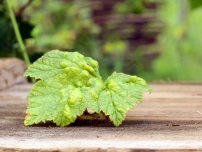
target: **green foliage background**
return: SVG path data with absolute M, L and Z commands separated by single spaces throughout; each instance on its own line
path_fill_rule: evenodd
M 198 81 L 202 81 L 202 41 L 201 37 L 202 29 L 202 8 L 201 6 L 202 2 L 196 4 L 196 1 L 192 0 L 193 1 L 178 0 L 180 1 L 173 1 L 167 0 L 165 5 L 163 6 L 161 12 L 160 10 L 160 15 L 163 20 L 165 24 L 165 28 L 163 34 L 159 38 L 160 45 L 163 51 L 161 57 L 156 60 L 153 65 L 153 69 L 154 75 L 151 79 L 171 80 Z
M 202 53 L 201 49 L 202 43 L 201 35 L 202 31 L 202 2 L 195 0 L 164 0 L 163 2 L 158 0 L 126 0 L 115 5 L 113 14 L 121 16 L 133 14 L 137 17 L 153 15 L 158 17 L 158 21 L 154 19 L 151 25 L 145 27 L 143 30 L 148 31 L 154 27 L 158 29 L 159 19 L 163 25 L 163 30 L 158 30 L 162 33 L 158 36 L 158 40 L 151 45 L 135 46 L 131 47 L 127 40 L 123 39 L 121 32 L 114 32 L 104 33 L 101 27 L 93 21 L 92 14 L 92 9 L 90 0 L 74 0 L 67 2 L 53 0 L 52 2 L 48 1 L 34 0 L 24 11 L 21 15 L 16 16 L 22 36 L 25 42 L 31 60 L 34 61 L 48 50 L 57 49 L 71 51 L 76 50 L 85 55 L 90 56 L 101 62 L 101 73 L 105 79 L 111 72 L 115 70 L 119 72 L 123 71 L 132 74 L 140 75 L 150 81 L 156 80 L 177 81 L 202 81 Z M 0 57 L 16 56 L 22 58 L 18 51 L 19 47 L 16 41 L 14 33 L 5 7 L 4 0 L 0 0 Z M 20 1 L 11 0 L 14 6 L 14 9 L 17 15 L 19 9 L 29 0 L 18 0 Z M 145 7 L 146 2 L 153 2 L 158 3 L 161 5 L 152 12 Z M 107 23 L 107 29 L 113 29 L 117 24 L 115 20 L 112 20 Z M 125 29 L 129 34 L 136 30 L 141 30 L 130 26 Z M 153 53 L 154 54 L 153 50 L 157 50 L 158 58 L 150 59 Z M 144 57 L 149 53 L 149 59 Z M 147 61 L 152 59 L 152 63 Z M 130 57 L 130 61 L 126 60 Z M 127 71 L 128 67 L 131 70 Z

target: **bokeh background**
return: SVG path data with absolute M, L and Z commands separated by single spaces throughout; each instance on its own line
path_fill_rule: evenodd
M 148 81 L 179 81 L 202 82 L 202 1 L 200 0 L 11 0 L 13 5 L 15 14 L 27 51 L 32 62 L 50 50 L 57 49 L 65 51 L 77 51 L 87 56 L 89 56 L 99 61 L 101 74 L 105 79 L 113 71 L 124 72 L 130 74 L 135 74 L 144 78 Z M 4 0 L 0 0 L 0 57 L 15 57 L 22 58 L 16 38 L 13 29 Z

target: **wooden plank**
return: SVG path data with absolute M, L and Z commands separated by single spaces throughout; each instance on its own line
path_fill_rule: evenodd
M 147 151 L 162 151 L 166 152 L 171 151 L 202 151 L 202 84 L 152 84 L 153 92 L 150 94 L 146 92 L 144 100 L 136 109 L 129 112 L 125 121 L 121 127 L 113 127 L 110 122 L 100 121 L 78 121 L 74 124 L 68 127 L 56 127 L 52 124 L 38 126 L 28 127 L 23 126 L 23 122 L 27 103 L 26 97 L 28 92 L 31 88 L 31 84 L 24 84 L 22 85 L 17 85 L 6 90 L 0 91 L 0 151 L 68 151 Z
M 26 79 L 22 76 L 24 72 L 26 67 L 24 62 L 22 60 L 15 58 L 1 58 L 0 61 L 0 90 L 3 89 L 7 88 L 13 85 L 18 83 L 22 83 L 26 82 Z

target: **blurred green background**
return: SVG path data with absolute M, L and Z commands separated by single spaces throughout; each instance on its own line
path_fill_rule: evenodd
M 68 51 L 78 51 L 86 56 L 90 56 L 99 61 L 101 74 L 105 79 L 113 70 L 120 71 L 130 74 L 135 74 L 144 78 L 149 81 L 181 81 L 202 82 L 202 40 L 201 36 L 202 32 L 202 1 L 198 0 L 105 0 L 11 0 L 21 34 L 32 62 L 48 51 L 54 49 L 58 49 Z M 4 0 L 0 0 L 0 57 L 17 57 L 22 58 L 9 16 L 7 8 Z

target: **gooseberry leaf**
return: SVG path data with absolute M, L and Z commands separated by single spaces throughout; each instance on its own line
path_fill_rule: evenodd
M 68 72 L 71 68 L 71 70 L 74 69 L 80 70 L 81 73 L 83 69 L 91 75 L 96 77 L 100 77 L 98 70 L 98 62 L 89 57 L 85 57 L 81 54 L 77 52 L 63 52 L 58 50 L 54 50 L 47 53 L 31 65 L 30 65 L 25 73 L 25 76 L 34 77 L 32 78 L 44 80 L 45 79 L 51 78 L 60 74 Z
M 77 108 L 80 109 L 84 109 L 80 107 L 82 107 L 82 103 L 79 95 L 77 99 L 77 106 L 79 107 L 72 106 L 72 99 L 74 95 L 78 90 L 74 87 L 70 85 L 65 86 L 59 82 L 54 81 L 54 82 L 49 80 L 47 81 L 39 80 L 34 86 L 31 92 L 28 97 L 29 103 L 27 112 L 28 114 L 24 122 L 26 126 L 27 125 L 37 124 L 41 122 L 53 121 L 56 125 L 60 126 L 64 126 L 69 124 L 72 122 L 74 122 L 79 114 Z
M 107 116 L 108 116 L 115 126 L 119 126 L 125 118 L 127 112 L 141 101 L 144 92 L 148 90 L 148 87 L 146 83 L 143 79 L 136 76 L 132 76 L 121 73 L 114 72 L 104 83 L 99 73 L 98 62 L 89 57 L 85 57 L 77 52 L 64 52 L 56 50 L 53 50 L 44 55 L 30 66 L 24 74 L 37 80 L 28 96 L 28 103 L 27 114 L 24 123 L 27 126 L 40 123 L 44 123 L 48 121 L 52 121 L 58 126 L 66 126 L 73 122 L 87 110 L 98 114 L 102 112 Z
M 126 113 L 138 103 L 142 100 L 143 94 L 144 92 L 148 90 L 146 83 L 143 79 L 136 76 L 132 76 L 121 73 L 118 73 L 114 72 L 106 81 L 104 85 L 105 85 L 104 90 L 100 93 L 99 100 L 99 105 L 101 109 L 105 114 L 109 116 L 110 120 L 112 121 L 115 126 L 119 126 L 125 118 L 126 117 Z

